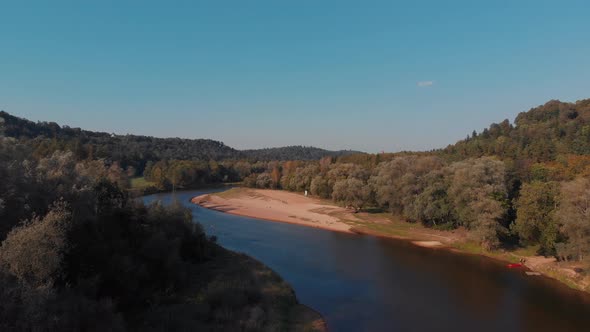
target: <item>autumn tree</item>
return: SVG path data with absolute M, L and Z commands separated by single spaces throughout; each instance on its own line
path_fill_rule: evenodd
M 279 168 L 278 165 L 275 165 L 272 169 L 271 174 L 270 172 L 271 182 L 271 186 L 269 186 L 273 189 L 278 189 L 280 185 L 281 173 Z

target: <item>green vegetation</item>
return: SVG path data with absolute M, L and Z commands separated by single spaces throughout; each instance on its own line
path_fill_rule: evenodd
M 338 203 L 356 208 L 371 207 L 388 211 L 393 215 L 399 215 L 411 223 L 418 222 L 428 227 L 443 229 L 466 228 L 479 249 L 470 251 L 492 252 L 500 248 L 537 247 L 540 254 L 555 255 L 561 260 L 575 262 L 580 266 L 588 266 L 590 250 L 590 220 L 584 204 L 590 197 L 588 187 L 590 172 L 590 99 L 571 103 L 553 101 L 524 113 L 519 114 L 513 126 L 508 120 L 493 125 L 479 133 L 475 132 L 466 139 L 442 150 L 420 153 L 378 154 L 374 155 L 362 154 L 323 158 L 313 162 L 294 161 L 266 163 L 266 167 L 241 167 L 245 186 L 264 188 L 277 188 L 300 192 L 308 189 L 315 196 L 332 199 Z M 403 231 L 384 225 L 371 225 L 375 231 L 386 233 L 399 233 Z
M 135 177 L 130 180 L 130 185 L 132 189 L 136 189 L 141 190 L 156 186 L 155 182 L 148 181 L 143 177 Z
M 37 158 L 49 156 L 56 151 L 72 151 L 76 159 L 103 159 L 118 163 L 123 169 L 133 171 L 134 175 L 142 175 L 148 162 L 168 161 L 173 160 L 208 161 L 237 160 L 244 159 L 250 162 L 278 160 L 316 160 L 326 156 L 341 156 L 360 152 L 352 151 L 330 151 L 312 147 L 294 146 L 268 149 L 250 150 L 239 151 L 225 145 L 221 142 L 207 139 L 158 138 L 145 136 L 129 135 L 118 135 L 100 132 L 94 132 L 66 126 L 60 126 L 53 122 L 33 122 L 13 116 L 0 110 L 0 117 L 3 127 L 1 133 L 7 137 L 12 137 L 31 147 L 33 155 Z
M 557 255 L 560 259 L 585 262 L 588 255 L 588 219 L 575 215 L 575 207 L 581 203 L 572 201 L 576 190 L 584 197 L 582 180 L 590 176 L 590 99 L 571 103 L 554 101 L 518 115 L 514 124 L 505 120 L 442 150 L 417 153 L 376 154 L 332 153 L 312 148 L 291 147 L 283 149 L 252 150 L 239 152 L 214 141 L 200 140 L 159 139 L 137 136 L 116 136 L 59 126 L 53 123 L 34 123 L 2 113 L 5 134 L 15 138 L 37 158 L 50 158 L 54 150 L 70 150 L 72 162 L 85 162 L 90 172 L 97 172 L 101 168 L 90 164 L 97 161 L 107 165 L 100 173 L 123 189 L 130 185 L 136 191 L 182 189 L 199 187 L 214 183 L 229 183 L 241 181 L 248 187 L 281 189 L 299 192 L 308 191 L 313 195 L 355 208 L 374 207 L 401 216 L 408 221 L 439 229 L 467 228 L 473 240 L 487 250 L 506 247 L 538 245 L 542 254 Z M 149 185 L 136 176 L 142 174 Z
M 57 151 L 48 157 L 37 159 L 32 157 L 30 146 L 11 138 L 0 137 L 0 298 L 0 331 L 132 331 L 197 330 L 226 331 L 273 331 L 288 330 L 292 325 L 305 326 L 311 323 L 298 321 L 302 313 L 292 290 L 278 275 L 249 257 L 229 252 L 207 237 L 198 223 L 193 222 L 190 210 L 177 204 L 167 207 L 157 204 L 146 206 L 127 197 L 128 177 L 117 164 L 99 160 L 76 160 L 74 153 Z M 149 185 L 145 180 L 135 179 L 130 182 L 135 187 Z
M 289 313 L 269 314 L 283 303 L 294 303 L 279 286 L 273 301 L 266 301 L 261 286 L 266 279 L 250 275 L 243 282 L 224 278 L 224 271 L 214 265 L 228 255 L 207 238 L 198 225 L 191 222 L 190 213 L 179 207 L 143 206 L 128 199 L 128 191 L 166 190 L 240 181 L 246 186 L 305 192 L 358 210 L 369 207 L 404 219 L 400 222 L 367 225 L 366 231 L 404 237 L 412 227 L 468 230 L 468 241 L 455 244 L 460 250 L 511 260 L 526 250 L 513 248 L 538 248 L 538 253 L 551 255 L 584 271 L 590 264 L 590 99 L 569 103 L 554 101 L 518 115 L 513 125 L 507 119 L 444 149 L 422 153 L 356 154 L 349 151 L 333 152 L 307 147 L 238 151 L 212 140 L 160 139 L 133 135 L 119 136 L 59 126 L 54 123 L 35 123 L 0 112 L 0 173 L 0 292 L 4 301 L 0 308 L 0 329 L 50 330 L 69 329 L 124 330 L 176 329 L 178 323 L 190 329 L 273 329 L 290 320 Z M 180 317 L 174 322 L 163 317 Z

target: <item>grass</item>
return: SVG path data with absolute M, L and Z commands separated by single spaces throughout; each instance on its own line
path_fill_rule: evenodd
M 583 290 L 585 289 L 583 287 L 579 285 L 574 282 L 569 278 L 558 272 L 554 270 L 546 269 L 544 269 L 543 272 L 544 274 L 561 282 L 565 284 L 569 287 L 575 289 L 584 291 Z
M 452 243 L 452 247 L 462 252 L 471 254 L 482 255 L 500 260 L 506 261 L 512 263 L 518 263 L 522 257 L 532 256 L 536 256 L 540 246 L 533 246 L 512 248 L 508 249 L 504 248 L 489 251 L 482 248 L 480 244 L 474 241 L 467 240 Z
M 371 233 L 377 233 L 380 235 L 408 238 L 412 236 L 412 228 L 409 223 L 404 224 L 402 223 L 378 224 L 376 223 L 364 223 L 361 225 L 357 224 L 354 228 L 361 231 L 367 230 Z
M 413 240 L 440 239 L 441 234 L 445 233 L 426 227 L 420 223 L 413 223 L 405 221 L 399 216 L 384 212 L 374 212 L 367 215 L 357 215 L 357 217 L 363 221 L 362 223 L 354 222 L 349 222 L 354 228 L 354 229 L 362 232 L 364 231 L 376 235 L 404 238 Z M 451 237 L 450 232 L 448 237 Z
M 145 189 L 151 187 L 155 187 L 156 183 L 148 181 L 143 177 L 138 177 L 130 179 L 131 189 Z
M 519 247 L 511 251 L 514 255 L 523 256 L 537 256 L 540 249 L 540 245 L 533 245 L 535 246 Z

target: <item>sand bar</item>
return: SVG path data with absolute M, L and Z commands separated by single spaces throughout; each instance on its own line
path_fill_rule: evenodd
M 192 202 L 206 208 L 237 215 L 275 221 L 302 225 L 336 231 L 350 233 L 351 226 L 343 222 L 338 218 L 329 214 L 350 213 L 347 209 L 331 205 L 323 204 L 320 200 L 299 194 L 283 191 L 239 188 L 227 193 L 209 194 L 198 196 L 192 199 Z

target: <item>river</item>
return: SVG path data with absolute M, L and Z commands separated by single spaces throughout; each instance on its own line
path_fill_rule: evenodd
M 590 297 L 546 277 L 528 276 L 520 269 L 507 269 L 503 263 L 481 256 L 457 254 L 441 249 L 419 248 L 404 241 L 334 232 L 290 224 L 271 222 L 227 214 L 202 208 L 189 202 L 191 198 L 211 191 L 196 190 L 147 196 L 142 199 L 147 203 L 159 200 L 166 204 L 176 199 L 191 209 L 195 220 L 202 224 L 208 235 L 215 235 L 221 245 L 232 250 L 245 253 L 259 260 L 277 272 L 292 285 L 300 302 L 320 312 L 327 321 L 330 331 L 405 331 L 590 331 Z

